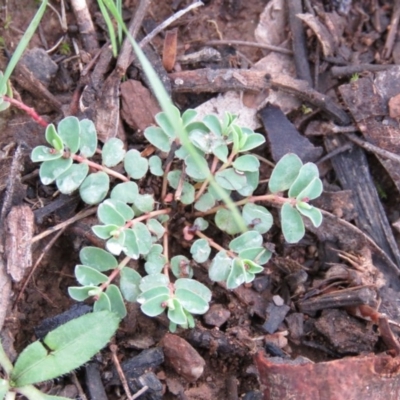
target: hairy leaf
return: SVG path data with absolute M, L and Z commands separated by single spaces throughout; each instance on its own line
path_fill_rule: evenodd
M 103 249 L 91 246 L 89 246 L 81 249 L 79 254 L 80 260 L 83 265 L 86 265 L 96 269 L 102 272 L 110 270 L 115 268 L 118 266 L 118 262 L 116 258 L 111 254 Z
M 145 176 L 148 170 L 148 160 L 140 155 L 140 153 L 136 150 L 132 149 L 127 152 L 124 159 L 124 167 L 129 176 L 135 179 L 140 179 Z
M 139 194 L 138 187 L 136 183 L 134 182 L 124 182 L 116 185 L 111 192 L 110 196 L 112 199 L 119 200 L 125 203 L 131 204 L 135 203 L 136 200 Z
M 88 119 L 84 119 L 80 121 L 80 146 L 79 150 L 81 155 L 87 158 L 91 157 L 95 154 L 97 147 L 97 134 L 94 122 Z
M 289 153 L 282 157 L 276 165 L 272 172 L 269 183 L 269 188 L 272 193 L 275 193 L 289 189 L 296 179 L 302 166 L 302 161 L 297 155 L 293 153 Z
M 58 125 L 58 133 L 64 143 L 71 153 L 75 154 L 79 150 L 80 144 L 80 131 L 81 127 L 79 121 L 76 117 L 72 116 L 68 116 L 60 121 Z
M 80 164 L 73 164 L 63 173 L 56 179 L 56 184 L 61 193 L 66 194 L 70 194 L 79 188 L 82 183 L 86 177 L 89 171 L 89 168 L 87 164 L 82 163 Z
M 305 228 L 300 213 L 288 203 L 285 203 L 281 209 L 281 219 L 282 231 L 286 241 L 289 243 L 296 243 L 302 239 L 305 233 Z
M 79 189 L 80 195 L 83 201 L 88 204 L 96 204 L 101 202 L 105 197 L 109 189 L 109 182 L 110 184 L 109 176 L 105 172 L 101 171 L 99 172 L 90 174 L 82 183 Z
M 64 159 L 66 158 L 61 158 L 57 159 L 43 162 L 40 167 L 39 174 L 42 184 L 47 185 L 53 183 L 57 178 L 71 167 L 72 163 L 72 159 L 70 158 Z
M 140 293 L 139 285 L 141 280 L 141 277 L 138 272 L 128 267 L 124 267 L 120 273 L 120 288 L 123 296 L 127 301 L 132 302 L 136 302 L 138 297 Z
M 271 227 L 273 223 L 273 219 L 271 214 L 265 207 L 257 205 L 253 203 L 248 203 L 244 205 L 242 211 L 242 215 L 246 224 L 250 228 L 248 229 L 254 230 L 262 234 L 268 232 Z

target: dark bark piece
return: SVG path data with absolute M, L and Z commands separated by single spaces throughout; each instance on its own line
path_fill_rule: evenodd
M 271 334 L 275 332 L 278 328 L 285 318 L 290 309 L 291 308 L 287 305 L 276 306 L 274 303 L 269 303 L 266 310 L 267 317 L 265 323 L 261 326 L 265 331 Z
M 299 344 L 302 337 L 303 337 L 304 333 L 304 314 L 300 313 L 291 313 L 291 314 L 287 316 L 285 320 L 288 326 L 289 336 L 290 334 L 290 340 L 291 340 L 297 344 Z
M 347 400 L 374 399 L 397 400 L 400 395 L 400 357 L 395 358 L 385 355 L 372 355 L 353 357 L 327 362 L 316 363 L 286 360 L 278 358 L 267 358 L 261 351 L 254 357 L 259 373 L 261 382 L 264 386 L 264 400 L 287 400 L 291 399 L 302 400 Z
M 88 389 L 90 399 L 95 400 L 106 400 L 108 399 L 102 382 L 100 373 L 98 365 L 96 362 L 91 362 L 85 366 L 85 380 L 87 391 Z
M 262 295 L 251 288 L 247 288 L 243 285 L 233 290 L 238 299 L 249 307 L 248 311 L 251 315 L 254 313 L 262 318 L 265 318 L 265 311 L 267 304 L 266 300 Z
M 80 196 L 77 194 L 69 195 L 65 195 L 61 194 L 61 195 L 51 202 L 45 206 L 34 211 L 34 215 L 36 223 L 40 225 L 43 224 L 45 218 L 50 215 L 56 212 L 59 214 L 63 214 L 61 219 L 67 219 L 70 215 L 72 210 L 73 212 L 80 201 Z
M 11 276 L 14 282 L 19 282 L 24 277 L 25 273 L 32 265 L 32 257 L 31 242 L 34 232 L 35 227 L 34 222 L 34 216 L 30 207 L 26 205 L 14 206 L 8 215 L 6 220 L 7 230 L 5 243 L 6 245 L 5 249 L 7 262 L 7 271 Z
M 127 376 L 128 385 L 133 394 L 137 393 L 140 390 L 146 386 L 147 390 L 143 394 L 138 397 L 139 400 L 162 400 L 163 396 L 163 386 L 161 382 L 153 372 L 147 372 L 140 376 L 131 378 L 132 377 Z
M 145 371 L 151 368 L 155 368 L 164 362 L 164 353 L 162 347 L 157 347 L 147 350 L 143 350 L 140 354 L 129 359 L 123 362 L 121 365 L 123 371 L 126 376 L 131 378 L 135 377 L 135 378 L 139 377 L 145 373 Z
M 284 113 L 276 106 L 268 103 L 259 113 L 264 127 L 267 134 L 267 138 L 269 142 L 273 160 L 276 162 L 286 154 L 289 153 L 295 153 L 301 158 L 303 162 L 315 161 L 321 156 L 323 151 L 321 147 L 316 147 L 305 137 L 300 134 L 292 123 L 288 119 Z
M 337 176 L 343 188 L 347 190 L 352 190 L 354 194 L 353 199 L 357 215 L 355 219 L 356 225 L 372 239 L 388 256 L 395 264 L 400 265 L 400 254 L 390 226 L 380 200 L 375 186 L 369 171 L 368 165 L 364 151 L 358 148 L 354 148 L 351 152 L 345 152 L 334 156 L 331 160 Z M 345 144 L 345 139 L 338 137 L 334 139 L 326 137 L 325 142 L 328 151 L 332 151 L 337 147 Z

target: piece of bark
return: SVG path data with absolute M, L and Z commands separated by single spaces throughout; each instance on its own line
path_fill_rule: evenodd
M 31 242 L 34 232 L 35 227 L 34 222 L 34 216 L 31 208 L 27 205 L 14 206 L 8 215 L 6 220 L 7 230 L 5 244 L 5 254 L 7 261 L 7 271 L 15 282 L 19 282 L 24 276 L 26 272 L 32 265 L 32 257 Z
M 91 362 L 85 366 L 85 381 L 87 389 L 89 393 L 90 399 L 101 400 L 108 400 L 107 395 L 104 388 L 101 377 L 98 364 L 95 362 Z
M 290 307 L 284 304 L 282 306 L 278 306 L 272 303 L 269 303 L 266 309 L 266 320 L 262 327 L 265 331 L 271 334 L 275 332 L 279 327 L 285 318 L 290 309 Z
M 177 53 L 177 46 L 178 28 L 174 28 L 165 32 L 165 36 L 164 41 L 162 59 L 164 68 L 167 72 L 171 72 L 175 65 Z
M 164 353 L 162 347 L 158 347 L 144 350 L 138 355 L 130 358 L 124 361 L 121 365 L 123 371 L 125 375 L 131 378 L 135 377 L 139 377 L 149 370 L 149 369 L 158 367 L 160 364 L 164 362 Z
M 302 400 L 348 400 L 373 399 L 398 400 L 400 395 L 400 358 L 383 355 L 371 355 L 345 358 L 328 362 L 314 363 L 303 359 L 291 361 L 279 358 L 266 358 L 262 351 L 255 355 L 255 361 L 259 372 L 260 380 L 264 387 L 264 400 L 287 400 L 291 399 Z

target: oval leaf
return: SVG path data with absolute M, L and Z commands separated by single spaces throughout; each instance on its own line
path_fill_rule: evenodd
M 212 261 L 210 267 L 209 272 L 209 276 L 211 280 L 216 282 L 225 281 L 228 277 L 231 269 L 232 259 L 233 258 L 229 257 L 225 251 L 219 251 L 216 255 Z
M 313 206 L 311 206 L 306 203 L 307 207 L 302 206 L 302 203 L 298 203 L 296 206 L 297 210 L 303 215 L 309 218 L 315 227 L 319 227 L 321 225 L 323 217 L 321 211 Z
M 273 218 L 271 214 L 265 207 L 257 205 L 253 203 L 248 203 L 244 205 L 242 211 L 242 215 L 245 222 L 247 226 L 251 229 L 263 234 L 269 231 L 273 223 Z
M 152 175 L 159 176 L 163 176 L 164 172 L 162 166 L 162 162 L 159 156 L 153 155 L 149 160 L 149 168 Z
M 236 169 L 240 171 L 247 171 L 251 172 L 258 171 L 260 166 L 260 162 L 259 161 L 255 156 L 251 155 L 244 155 L 239 157 L 234 161 L 233 166 Z
M 58 177 L 70 168 L 72 164 L 72 159 L 70 158 L 64 159 L 66 158 L 59 158 L 59 159 L 48 161 L 43 162 L 40 167 L 39 174 L 41 180 L 44 185 L 48 185 L 55 181 Z
M 135 179 L 140 179 L 145 176 L 148 170 L 148 163 L 147 159 L 141 156 L 137 150 L 129 150 L 126 154 L 124 160 L 124 167 L 129 176 Z
M 102 151 L 102 163 L 107 167 L 113 167 L 120 163 L 124 158 L 125 154 L 124 143 L 118 138 L 110 138 L 104 145 Z
M 171 258 L 171 270 L 175 277 L 178 278 L 192 278 L 193 274 L 193 270 L 190 264 L 190 260 L 186 257 L 181 255 L 178 255 Z
M 128 267 L 124 267 L 120 273 L 120 288 L 123 296 L 127 301 L 132 302 L 136 302 L 137 298 L 140 293 L 139 285 L 141 280 L 140 274 L 136 271 Z
M 239 173 L 232 168 L 227 168 L 226 170 L 220 171 L 215 174 L 215 180 L 222 188 L 230 190 L 238 190 L 244 187 L 247 183 L 246 176 L 243 174 Z
M 226 232 L 231 235 L 233 235 L 237 234 L 241 232 L 241 228 L 233 217 L 231 211 L 226 209 L 222 209 L 218 210 L 215 216 L 215 222 L 218 228 Z
M 282 206 L 281 213 L 281 221 L 282 231 L 286 241 L 289 243 L 296 243 L 300 241 L 303 237 L 305 233 L 305 229 L 303 221 L 299 212 L 288 203 L 286 203 Z
M 89 168 L 87 164 L 82 163 L 80 164 L 73 164 L 62 174 L 56 179 L 56 184 L 61 193 L 66 194 L 70 194 L 79 188 L 82 183 L 86 177 L 89 171 Z
M 31 160 L 34 162 L 42 162 L 47 161 L 54 160 L 58 159 L 62 157 L 62 152 L 52 148 L 50 148 L 46 146 L 38 146 L 33 149 L 33 150 L 31 154 Z
M 80 260 L 83 265 L 86 265 L 96 269 L 97 270 L 103 272 L 112 269 L 116 268 L 118 265 L 118 261 L 113 255 L 106 251 L 100 248 L 89 246 L 81 249 L 79 256 Z
M 75 154 L 79 150 L 80 144 L 80 125 L 79 121 L 76 117 L 72 116 L 68 116 L 60 121 L 58 125 L 58 133 L 64 143 L 71 153 Z
M 132 204 L 136 201 L 137 198 L 139 193 L 137 184 L 134 182 L 124 182 L 116 185 L 111 192 L 110 196 L 112 199 L 119 200 L 125 203 Z
M 229 245 L 229 249 L 237 253 L 246 249 L 261 246 L 263 239 L 260 233 L 256 231 L 252 230 L 254 231 L 249 231 L 244 233 L 238 237 L 232 240 Z
M 306 201 L 312 200 L 320 196 L 323 190 L 323 186 L 322 181 L 318 178 L 314 178 L 308 185 L 308 186 L 301 191 L 297 196 L 297 200 L 302 201 L 306 199 L 308 200 Z
M 209 257 L 211 252 L 211 248 L 207 240 L 203 239 L 197 239 L 192 245 L 190 251 L 192 255 L 194 260 L 199 263 L 202 263 L 208 260 Z
M 171 148 L 170 141 L 169 137 L 167 136 L 161 128 L 157 127 L 149 127 L 144 130 L 144 135 L 149 142 L 160 150 L 164 152 L 169 152 Z
M 127 314 L 126 308 L 120 290 L 116 285 L 112 284 L 110 284 L 107 289 L 106 291 L 106 295 L 108 296 L 110 303 L 112 312 L 119 316 L 119 318 L 123 319 Z
M 294 198 L 298 196 L 303 189 L 305 189 L 313 179 L 319 177 L 319 171 L 317 166 L 310 162 L 302 166 L 296 179 L 291 186 L 288 193 L 288 196 Z
M 61 138 L 58 134 L 54 125 L 53 124 L 49 124 L 46 129 L 45 136 L 47 142 L 55 149 L 61 152 L 64 148 L 64 146 L 63 142 Z
M 108 277 L 104 274 L 100 272 L 96 269 L 88 266 L 82 265 L 77 265 L 75 268 L 75 276 L 77 280 L 81 285 L 86 286 L 96 286 L 105 282 L 108 280 Z
M 109 189 L 109 176 L 105 172 L 101 171 L 96 173 L 91 174 L 84 180 L 79 189 L 80 195 L 83 201 L 88 204 L 96 204 L 101 202 L 105 197 Z
M 289 189 L 290 187 L 296 179 L 303 164 L 301 160 L 297 155 L 293 153 L 289 153 L 282 157 L 276 165 L 272 172 L 269 183 L 269 188 L 272 193 L 275 193 Z
M 79 150 L 81 155 L 87 158 L 91 157 L 95 154 L 97 147 L 97 134 L 94 122 L 88 119 L 84 119 L 80 121 L 80 146 Z

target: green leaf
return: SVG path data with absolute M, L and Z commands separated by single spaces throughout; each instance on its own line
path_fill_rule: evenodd
M 308 184 L 309 185 L 305 188 L 298 194 L 297 199 L 298 201 L 302 201 L 306 199 L 308 200 L 312 200 L 320 196 L 323 190 L 323 187 L 322 182 L 319 178 L 315 178 Z
M 157 123 L 162 129 L 166 135 L 168 135 L 171 139 L 175 139 L 176 137 L 175 128 L 171 122 L 176 121 L 181 119 L 180 114 L 180 112 L 178 108 L 174 106 L 172 106 L 170 110 L 170 115 L 168 115 L 164 112 L 159 112 L 161 113 L 156 114 L 155 119 Z
M 255 156 L 251 155 L 245 155 L 238 157 L 233 163 L 233 167 L 238 170 L 241 171 L 247 171 L 251 172 L 258 171 L 260 167 L 260 163 L 258 159 Z
M 231 235 L 233 235 L 237 234 L 241 232 L 241 228 L 233 217 L 231 211 L 226 209 L 219 209 L 215 215 L 215 222 L 218 228 L 226 232 Z
M 201 158 L 201 165 L 198 165 L 191 155 L 190 155 L 185 158 L 186 170 L 187 175 L 194 179 L 198 181 L 202 181 L 206 179 L 208 177 L 209 173 L 209 170 L 207 161 L 203 158 Z M 203 171 L 208 171 L 207 174 Z
M 182 120 L 183 124 L 185 127 L 190 123 L 195 120 L 195 119 L 197 115 L 198 114 L 196 110 L 192 109 L 187 109 L 182 115 Z
M 161 223 L 157 220 L 153 218 L 149 219 L 148 219 L 146 223 L 148 229 L 152 235 L 154 235 L 157 240 L 162 238 L 161 237 L 165 234 L 165 229 Z
M 208 192 L 204 194 L 196 201 L 196 202 L 194 206 L 195 209 L 202 212 L 208 211 L 210 209 L 215 206 L 216 202 L 215 198 Z
M 273 223 L 273 218 L 271 214 L 265 207 L 257 205 L 253 203 L 246 203 L 242 210 L 242 215 L 246 224 L 250 230 L 254 230 L 262 234 L 268 232 L 271 227 Z
M 120 163 L 124 158 L 125 154 L 124 143 L 118 138 L 110 138 L 104 145 L 102 151 L 102 163 L 107 167 L 113 167 Z
M 166 305 L 169 298 L 169 294 L 160 294 L 160 295 L 152 298 L 148 300 L 141 305 L 141 308 L 142 312 L 148 316 L 153 317 L 159 315 L 164 312 L 165 308 L 166 310 Z M 139 295 L 138 301 L 140 304 L 140 297 Z
M 296 204 L 296 206 L 297 210 L 302 214 L 310 219 L 312 223 L 315 227 L 319 227 L 321 225 L 323 217 L 321 211 L 317 208 L 306 203 L 300 202 Z
M 205 116 L 202 121 L 207 127 L 210 131 L 219 136 L 222 136 L 222 130 L 221 125 L 219 119 L 216 115 L 212 114 L 209 114 Z
M 153 211 L 154 207 L 154 199 L 152 195 L 148 194 L 143 194 L 145 195 L 138 195 L 136 199 L 134 204 L 136 208 L 140 210 L 143 213 L 145 213 Z
M 106 249 L 111 253 L 118 256 L 122 253 L 121 252 L 126 250 L 125 241 L 126 237 L 126 233 L 129 229 L 125 229 L 118 232 L 118 235 L 115 235 L 106 242 Z
M 107 199 L 98 206 L 97 213 L 98 219 L 104 224 L 111 224 L 116 225 L 120 227 L 124 226 L 127 220 L 117 209 L 116 202 L 118 201 L 116 200 Z M 133 210 L 124 203 L 120 202 L 130 210 L 131 214 L 131 219 L 133 216 Z
M 319 174 L 318 167 L 314 164 L 309 162 L 302 166 L 296 179 L 290 187 L 288 194 L 289 197 L 294 198 L 298 196 L 309 184 L 314 178 L 318 178 Z
M 78 282 L 83 286 L 96 286 L 103 283 L 107 281 L 108 279 L 107 275 L 103 274 L 96 269 L 88 266 L 82 265 L 77 265 L 75 268 L 75 276 Z
M 206 286 L 199 282 L 192 279 L 182 278 L 175 281 L 175 296 L 179 301 L 185 310 L 193 314 L 204 314 L 209 308 L 209 303 L 211 299 L 211 292 Z
M 218 201 L 219 201 L 223 200 L 220 194 L 220 193 L 217 192 L 213 186 L 209 186 L 208 188 L 208 192 Z M 229 197 L 232 191 L 224 189 L 220 188 L 221 192 L 222 191 Z
M 190 264 L 190 260 L 186 257 L 181 255 L 178 255 L 171 258 L 171 270 L 173 274 L 176 278 L 192 278 L 193 274 L 193 270 Z
M 208 260 L 209 257 L 211 252 L 211 248 L 207 240 L 203 239 L 199 239 L 195 241 L 194 241 L 191 247 L 190 251 L 192 255 L 194 260 L 199 263 L 202 263 Z
M 159 176 L 163 176 L 164 172 L 162 168 L 162 162 L 159 156 L 154 155 L 150 157 L 149 162 L 149 168 L 152 175 Z
M 110 197 L 115 200 L 119 200 L 125 203 L 131 204 L 135 203 L 139 193 L 137 184 L 134 182 L 124 182 L 118 184 L 112 189 Z
M 72 164 L 72 159 L 70 158 L 64 159 L 66 158 L 59 158 L 59 159 L 48 161 L 43 162 L 40 167 L 39 174 L 42 183 L 45 185 L 51 184 L 53 182 L 62 174 L 70 168 Z
M 33 149 L 33 150 L 31 154 L 31 160 L 34 162 L 41 162 L 59 159 L 60 158 L 62 157 L 62 152 L 46 146 L 38 146 Z
M 246 197 L 252 195 L 252 194 L 257 188 L 259 184 L 259 172 L 258 170 L 254 172 L 247 172 L 249 171 L 244 172 L 244 174 L 246 178 L 246 185 L 237 191 L 241 195 Z
M 93 308 L 94 312 L 109 311 L 111 311 L 111 303 L 109 298 L 107 294 L 103 292 L 101 292 L 98 297 L 93 306 Z
M 269 183 L 269 188 L 272 193 L 275 193 L 289 189 L 296 179 L 303 164 L 301 160 L 297 155 L 293 153 L 289 153 L 282 157 L 276 165 L 272 172 Z
M 148 275 L 142 278 L 140 285 L 140 291 L 145 292 L 151 289 L 158 287 L 167 287 L 169 283 L 169 281 L 165 274 L 158 273 L 156 274 Z
M 137 150 L 129 150 L 125 156 L 124 161 L 124 167 L 129 176 L 135 179 L 140 179 L 145 176 L 148 170 L 148 163 L 147 159 L 141 156 Z
M 9 390 L 10 387 L 9 384 L 8 380 L 2 379 L 0 379 L 0 400 L 3 400 L 5 396 Z
M 160 150 L 164 152 L 169 152 L 171 148 L 170 141 L 169 137 L 167 136 L 161 128 L 152 126 L 145 129 L 144 134 L 144 135 L 149 142 L 153 145 Z
M 281 209 L 281 221 L 282 231 L 286 241 L 289 243 L 296 243 L 300 241 L 303 237 L 305 233 L 305 229 L 303 221 L 299 212 L 288 203 L 284 203 Z
M 212 151 L 213 154 L 221 161 L 225 163 L 228 159 L 228 151 L 229 153 L 228 146 L 225 144 L 220 144 L 222 145 L 215 146 Z
M 183 325 L 187 323 L 187 320 L 186 315 L 180 302 L 176 299 L 171 299 L 170 305 L 168 311 L 168 316 L 169 320 L 178 325 Z
M 239 152 L 244 152 L 249 151 L 257 147 L 258 147 L 265 142 L 265 138 L 263 135 L 256 133 L 251 133 L 253 134 L 245 135 L 246 139 L 244 145 L 241 146 Z M 246 128 L 242 128 L 243 130 Z
M 138 272 L 128 267 L 124 267 L 120 273 L 120 288 L 123 296 L 127 301 L 132 302 L 136 302 L 138 297 L 140 293 L 139 285 L 141 280 L 141 277 Z
M 195 190 L 193 186 L 189 183 L 185 181 L 184 180 L 182 187 L 182 192 L 180 197 L 180 201 L 184 204 L 190 204 L 194 202 Z M 181 173 L 182 172 L 177 170 L 175 171 L 168 172 L 167 179 L 169 183 L 172 188 L 177 189 L 180 183 Z
M 80 195 L 82 199 L 85 203 L 93 205 L 99 203 L 104 199 L 108 192 L 109 188 L 109 176 L 105 172 L 101 171 L 99 172 L 90 174 L 82 183 L 79 189 Z
M 100 248 L 89 246 L 81 249 L 79 256 L 80 260 L 83 265 L 86 265 L 96 269 L 102 272 L 110 270 L 116 268 L 118 265 L 118 261 L 113 255 L 106 251 Z
M 68 116 L 60 121 L 58 124 L 58 134 L 61 138 L 63 142 L 70 152 L 74 154 L 79 150 L 80 144 L 80 125 L 79 121 L 76 117 L 72 116 Z
M 16 362 L 10 378 L 16 388 L 18 387 L 50 380 L 67 373 L 79 367 L 88 361 L 107 344 L 118 328 L 119 318 L 113 313 L 102 311 L 104 312 L 86 314 L 65 324 L 50 332 L 43 340 L 44 345 L 38 341 L 31 344 L 21 353 Z
M 69 287 L 68 289 L 68 293 L 71 298 L 77 301 L 83 301 L 93 296 L 95 293 L 99 295 L 101 289 L 96 286 L 86 286 L 84 287 Z M 96 293 L 96 291 L 99 292 L 99 293 Z
M 153 244 L 149 252 L 145 257 L 146 259 L 145 265 L 145 270 L 147 274 L 156 274 L 160 273 L 163 269 L 163 268 L 167 261 L 165 257 L 162 253 L 163 252 L 163 248 L 161 245 L 157 244 Z
M 106 291 L 106 295 L 107 295 L 110 301 L 111 307 L 111 311 L 117 315 L 122 319 L 127 315 L 126 307 L 125 306 L 120 289 L 115 285 L 114 284 L 110 284 L 107 289 Z
M 70 194 L 79 188 L 89 172 L 89 168 L 87 164 L 82 163 L 80 164 L 72 164 L 65 172 L 58 176 L 56 180 L 56 184 L 61 193 L 66 194 Z
M 79 122 L 80 124 L 80 155 L 87 158 L 91 157 L 95 154 L 97 147 L 97 135 L 96 128 L 92 120 L 84 119 Z
M 60 152 L 64 151 L 64 144 L 62 139 L 57 132 L 55 127 L 54 124 L 49 124 L 46 129 L 45 136 L 47 142 L 56 150 Z
M 244 265 L 243 260 L 239 259 L 240 258 L 235 258 L 232 263 L 232 267 L 228 276 L 227 281 L 227 288 L 230 289 L 234 289 L 238 287 L 246 281 L 246 273 Z
M 272 255 L 272 252 L 262 247 L 256 247 L 254 248 L 250 248 L 240 251 L 238 255 L 240 259 L 246 259 L 251 260 L 257 263 L 258 264 L 263 265 L 267 263 L 270 259 Z
M 111 224 L 109 225 L 96 225 L 91 227 L 91 228 L 95 235 L 101 239 L 105 240 L 113 236 L 118 231 L 120 227 L 116 225 Z
M 215 180 L 222 188 L 230 190 L 239 190 L 245 186 L 247 182 L 246 177 L 243 173 L 239 173 L 232 168 L 227 168 L 227 169 L 220 171 L 215 174 Z
M 196 218 L 193 225 L 197 227 L 195 228 L 200 231 L 203 231 L 207 229 L 209 225 L 208 221 L 201 217 L 197 217 L 199 218 Z
M 216 254 L 210 265 L 209 272 L 209 278 L 213 281 L 217 282 L 226 281 L 227 278 L 231 269 L 232 259 L 233 258 L 229 257 L 225 251 L 221 251 Z
M 238 237 L 232 240 L 229 245 L 229 249 L 237 253 L 238 253 L 243 250 L 250 248 L 257 247 L 261 246 L 263 239 L 260 233 L 256 231 L 252 230 L 254 231 L 249 231 L 242 234 Z
M 149 252 L 153 242 L 152 241 L 151 233 L 150 232 L 146 225 L 140 222 L 136 222 L 131 229 L 134 233 L 135 234 L 137 239 L 137 243 L 140 254 L 145 255 Z

